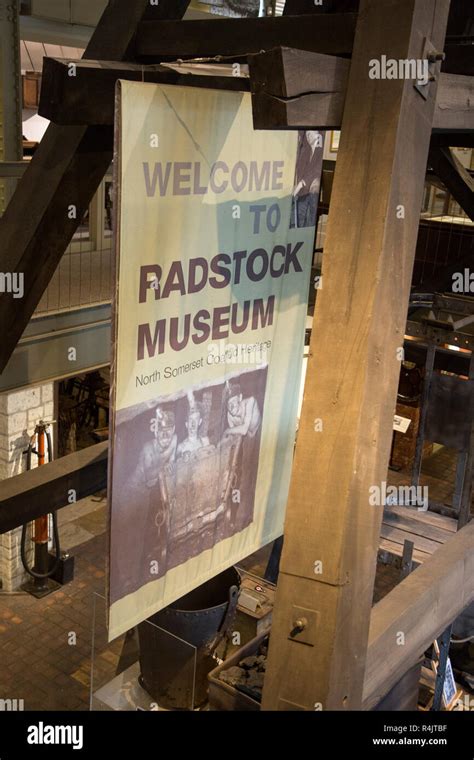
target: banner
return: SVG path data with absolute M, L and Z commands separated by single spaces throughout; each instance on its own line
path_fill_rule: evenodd
M 111 639 L 282 534 L 292 460 L 316 212 L 322 162 L 323 138 L 319 133 L 253 131 L 250 94 L 198 88 L 121 82 L 117 92 L 116 149 L 115 153 L 116 269 L 109 489 L 109 635 Z

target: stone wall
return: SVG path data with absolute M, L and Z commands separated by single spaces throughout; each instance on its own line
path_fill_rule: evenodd
M 51 421 L 55 420 L 54 399 L 54 383 L 49 383 L 36 387 L 8 393 L 0 394 L 0 480 L 20 474 L 26 470 L 26 457 L 24 453 L 37 424 L 40 420 Z M 20 552 L 21 527 L 0 536 L 0 580 L 4 591 L 16 591 L 28 577 L 22 566 Z M 30 529 L 27 544 L 29 563 L 33 558 L 33 548 Z M 37 467 L 37 456 L 32 456 L 32 467 Z M 54 425 L 50 430 L 52 438 L 54 434 Z

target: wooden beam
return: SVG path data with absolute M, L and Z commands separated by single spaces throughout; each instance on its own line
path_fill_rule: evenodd
M 323 55 L 308 51 L 285 48 L 279 48 L 248 57 L 252 94 L 254 125 L 256 129 L 340 129 L 342 118 L 350 61 L 334 56 Z M 474 77 L 449 74 L 440 74 L 436 107 L 433 123 L 433 130 L 474 134 Z
M 449 132 L 462 131 L 469 131 L 474 134 L 474 76 L 467 76 L 442 73 L 440 77 L 435 114 L 433 124 L 433 130 L 445 130 Z
M 281 45 L 336 55 L 351 55 L 356 19 L 356 14 L 321 14 L 323 15 L 295 16 L 256 18 L 182 21 L 144 22 L 139 26 L 136 42 L 135 53 L 136 59 L 153 59 L 153 62 L 209 56 L 242 57 Z
M 416 663 L 419 657 L 440 634 L 474 599 L 474 522 L 471 522 L 441 547 L 424 563 L 399 584 L 373 608 L 370 621 L 369 643 L 364 681 L 363 700 L 363 709 L 371 709 L 377 704 L 399 679 L 401 675 Z
M 24 274 L 24 298 L 18 301 L 9 293 L 0 293 L 0 322 L 3 334 L 0 344 L 0 373 L 4 368 L 40 300 L 112 159 L 113 139 L 111 129 L 94 126 L 60 127 L 51 123 L 20 183 L 0 221 L 0 271 Z M 110 0 L 85 52 L 85 56 L 94 59 L 121 59 L 129 55 L 130 48 L 138 23 L 149 6 L 149 0 Z M 172 0 L 164 0 L 161 4 L 172 13 Z
M 46 465 L 7 479 L 0 481 L 0 535 L 46 514 L 71 505 L 71 491 L 75 491 L 75 501 L 79 500 L 107 487 L 107 471 L 108 441 L 87 448 L 56 460 Z
M 155 63 L 163 61 L 206 56 L 220 56 L 239 58 L 281 45 L 332 55 L 351 56 L 357 14 L 353 12 L 331 12 L 326 0 L 321 14 L 313 3 L 315 12 L 310 12 L 302 5 L 295 7 L 294 14 L 278 17 L 238 19 L 200 20 L 180 22 L 162 21 L 144 21 L 140 25 L 134 50 L 135 57 Z M 443 72 L 457 74 L 474 75 L 474 57 L 472 45 L 454 43 L 444 46 L 446 57 L 442 65 Z M 339 8 L 350 8 L 354 5 L 349 0 Z M 219 34 L 216 33 L 214 23 L 219 23 Z
M 248 62 L 252 93 L 263 93 L 282 98 L 290 98 L 310 93 L 341 93 L 345 95 L 350 66 L 350 60 L 336 56 L 323 54 L 300 49 L 279 46 L 270 50 L 248 56 Z
M 350 65 L 350 61 L 343 58 L 295 49 L 281 47 L 261 54 L 249 56 L 249 70 L 252 94 L 253 116 L 255 129 L 282 128 L 298 128 L 309 121 L 315 122 L 312 127 L 323 129 L 331 128 L 339 129 L 341 124 Z
M 69 75 L 71 61 L 64 59 L 44 58 L 39 114 L 57 124 L 64 125 L 82 124 L 113 125 L 115 106 L 115 86 L 118 79 L 221 89 L 245 91 L 249 90 L 249 78 L 227 76 L 213 76 L 193 74 L 185 74 L 161 65 L 144 66 L 140 64 L 83 60 L 72 62 L 75 67 L 75 77 Z
M 326 0 L 320 5 L 316 5 L 314 0 L 286 0 L 283 13 L 286 15 L 319 13 L 350 12 L 358 12 L 360 0 Z M 471 3 L 467 3 L 466 0 L 451 0 L 446 34 L 449 35 L 461 36 L 469 34 L 472 30 L 474 18 L 474 11 Z
M 385 55 L 398 59 L 419 58 L 425 37 L 438 49 L 442 48 L 450 2 L 436 2 L 436 12 L 426 0 L 362 0 L 357 26 L 327 229 L 323 270 L 323 286 L 318 296 L 287 510 L 284 543 L 278 582 L 263 699 L 263 709 L 346 710 L 361 708 L 374 579 L 383 508 L 369 504 L 369 488 L 386 480 L 400 365 L 396 355 L 403 341 L 432 122 L 436 99 L 436 81 L 427 100 L 422 99 L 408 80 L 372 80 L 367 76 L 369 60 Z M 341 359 L 334 361 L 335 350 Z
M 429 154 L 429 163 L 435 173 L 472 221 L 474 221 L 474 179 L 448 147 L 432 147 Z
M 75 61 L 45 58 L 39 113 L 57 124 L 70 126 L 78 124 L 112 125 L 114 116 L 114 92 L 117 79 L 156 82 L 245 91 L 251 87 L 253 95 L 254 125 L 256 129 L 298 128 L 339 129 L 341 125 L 350 60 L 289 48 L 277 48 L 267 52 L 249 57 L 250 81 L 242 77 L 217 76 L 213 77 L 194 74 L 184 74 L 164 66 L 87 60 Z M 474 77 L 441 74 L 439 83 L 437 103 L 433 126 L 438 130 L 448 131 L 450 136 L 467 134 L 461 130 L 471 129 L 470 140 L 474 135 L 474 92 Z M 70 65 L 75 65 L 75 77 L 70 76 Z

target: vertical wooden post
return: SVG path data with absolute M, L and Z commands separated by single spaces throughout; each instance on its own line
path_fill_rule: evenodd
M 383 507 L 369 504 L 369 488 L 386 480 L 403 340 L 437 83 L 432 81 L 426 101 L 415 89 L 413 79 L 370 79 L 369 62 L 382 56 L 399 60 L 423 58 L 425 38 L 439 51 L 443 46 L 450 0 L 361 0 L 324 252 L 322 287 L 318 295 L 303 404 L 287 512 L 283 553 L 275 607 L 262 709 L 360 709 L 376 561 Z

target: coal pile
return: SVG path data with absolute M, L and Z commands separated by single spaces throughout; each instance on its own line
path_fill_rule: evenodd
M 239 662 L 238 666 L 234 666 L 222 671 L 219 676 L 219 679 L 255 700 L 261 702 L 266 665 L 268 648 L 268 639 L 261 644 L 256 655 L 246 657 Z

